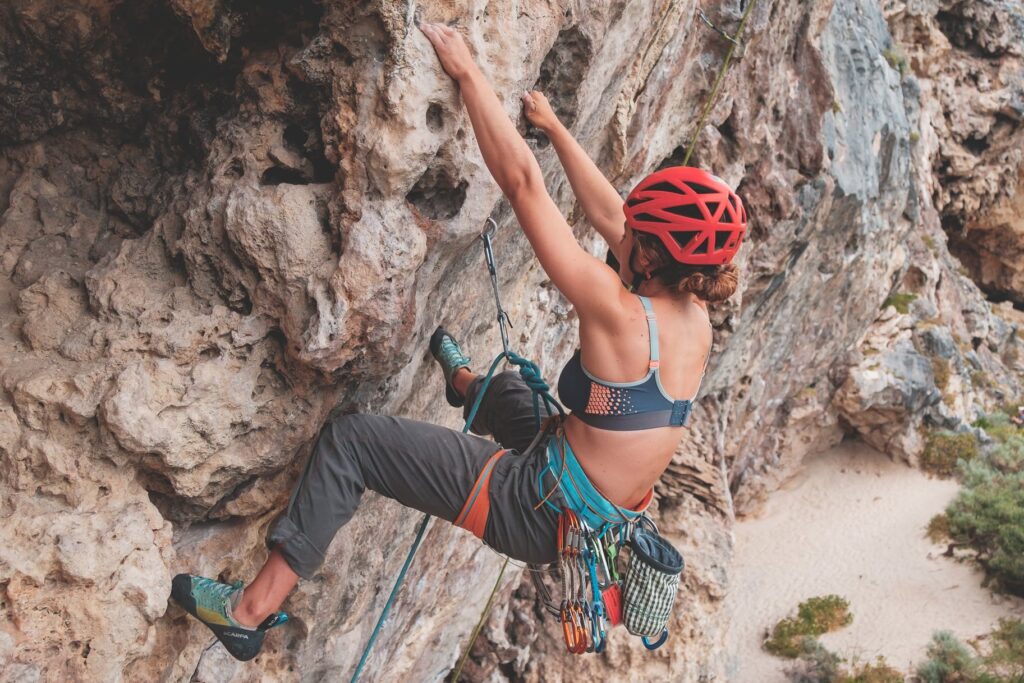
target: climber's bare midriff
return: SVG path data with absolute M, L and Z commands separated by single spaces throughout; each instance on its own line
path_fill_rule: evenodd
M 612 502 L 622 507 L 633 507 L 639 504 L 667 467 L 686 432 L 685 427 L 665 427 L 632 431 L 612 431 L 591 426 L 571 415 L 565 423 L 566 436 L 574 453 L 593 484 Z M 690 398 L 697 392 L 707 352 L 711 343 L 706 304 L 690 294 L 682 295 L 664 293 L 651 295 L 651 299 L 658 322 L 661 353 L 660 373 L 663 386 L 671 397 Z M 583 367 L 597 376 L 612 382 L 631 382 L 642 378 L 647 371 L 650 345 L 645 312 L 636 295 L 623 291 L 619 302 L 622 311 L 612 329 L 580 319 L 580 332 Z
M 667 467 L 685 432 L 685 427 L 667 427 L 634 431 L 611 431 L 592 427 L 571 414 L 565 424 L 566 437 L 573 451 L 590 480 L 601 493 L 613 503 L 621 507 L 632 508 L 639 504 Z

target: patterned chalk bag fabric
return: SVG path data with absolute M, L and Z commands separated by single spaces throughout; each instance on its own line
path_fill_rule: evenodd
M 679 551 L 653 529 L 648 529 L 638 524 L 629 543 L 631 552 L 623 590 L 623 622 L 629 633 L 649 638 L 663 636 L 671 613 L 680 582 L 684 561 Z

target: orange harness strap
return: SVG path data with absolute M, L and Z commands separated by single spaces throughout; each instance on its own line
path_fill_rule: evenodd
M 453 524 L 469 531 L 479 538 L 483 538 L 490 509 L 489 490 L 489 481 L 497 460 L 508 451 L 503 449 L 497 452 L 488 460 L 475 482 L 467 498 L 461 511 Z
M 638 505 L 630 509 L 635 512 L 645 512 L 651 503 L 653 499 L 653 486 L 647 493 L 642 500 Z

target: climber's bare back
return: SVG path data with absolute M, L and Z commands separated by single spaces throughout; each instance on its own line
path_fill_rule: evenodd
M 665 470 L 685 433 L 683 427 L 664 427 L 632 431 L 610 431 L 591 426 L 570 415 L 565 428 L 570 445 L 590 479 L 609 500 L 620 506 L 631 507 L 639 503 Z M 675 294 L 666 292 L 652 295 L 651 299 L 659 325 L 659 341 L 662 352 L 660 365 L 663 387 L 670 396 L 680 399 L 691 398 L 698 388 L 706 357 L 712 341 L 706 305 L 691 293 Z M 580 317 L 580 346 L 583 366 L 591 373 L 611 382 L 633 382 L 647 375 L 650 348 L 645 313 L 637 296 L 620 287 L 616 303 L 620 313 L 606 321 L 588 319 L 584 313 Z

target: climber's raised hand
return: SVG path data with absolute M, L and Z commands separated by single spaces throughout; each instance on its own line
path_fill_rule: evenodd
M 452 28 L 444 24 L 427 22 L 421 22 L 418 27 L 430 41 L 435 50 L 443 68 L 457 82 L 470 73 L 475 67 L 475 63 L 468 47 L 460 34 Z
M 558 123 L 558 119 L 551 106 L 544 94 L 539 91 L 529 91 L 521 96 L 525 114 L 530 123 L 539 129 L 546 132 L 551 130 Z

